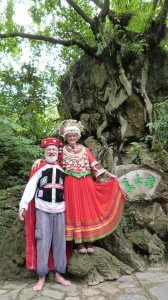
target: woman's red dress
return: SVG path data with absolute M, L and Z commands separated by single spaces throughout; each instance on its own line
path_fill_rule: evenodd
M 117 179 L 111 179 L 105 182 L 95 182 L 90 175 L 90 170 L 92 169 L 96 175 L 104 174 L 105 170 L 97 168 L 98 163 L 88 149 L 80 145 L 79 150 L 74 153 L 71 148 L 66 145 L 63 149 L 63 164 L 65 171 L 64 191 L 66 204 L 66 235 L 68 241 L 74 241 L 75 243 L 90 242 L 103 238 L 113 232 L 116 228 L 120 220 L 122 214 L 125 198 L 121 190 Z

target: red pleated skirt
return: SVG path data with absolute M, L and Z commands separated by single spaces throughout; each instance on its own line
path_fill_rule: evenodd
M 96 240 L 100 239 L 108 235 L 113 232 L 116 228 L 121 218 L 125 200 L 125 197 L 120 188 L 117 179 L 111 179 L 105 182 L 94 182 L 90 175 L 85 176 L 81 178 L 77 178 L 70 175 L 65 175 L 64 190 L 66 205 L 66 235 L 67 241 L 74 241 L 75 243 L 88 242 L 92 242 Z

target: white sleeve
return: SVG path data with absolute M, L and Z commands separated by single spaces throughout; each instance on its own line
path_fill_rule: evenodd
M 36 172 L 30 179 L 27 184 L 21 199 L 19 206 L 19 210 L 23 209 L 23 208 L 27 210 L 28 208 L 28 204 L 30 203 L 34 196 L 37 188 L 37 185 L 39 177 L 40 172 Z

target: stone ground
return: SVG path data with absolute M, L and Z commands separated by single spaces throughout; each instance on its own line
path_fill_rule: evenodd
M 168 264 L 160 267 L 150 267 L 144 272 L 136 272 L 131 275 L 121 276 L 118 280 L 112 281 L 107 281 L 97 285 L 89 286 L 81 280 L 71 280 L 72 282 L 71 286 L 67 287 L 64 287 L 58 284 L 54 284 L 52 278 L 49 278 L 45 285 L 44 289 L 39 293 L 33 292 L 32 288 L 35 283 L 35 281 L 30 280 L 26 282 L 24 281 L 12 281 L 4 282 L 0 281 L 0 300 L 27 300 L 31 299 L 46 300 L 52 299 L 67 300 L 106 300 L 104 299 L 113 300 L 168 300 Z

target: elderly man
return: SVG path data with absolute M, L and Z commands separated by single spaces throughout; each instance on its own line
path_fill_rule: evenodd
M 37 269 L 36 269 L 39 279 L 37 283 L 33 288 L 34 291 L 41 291 L 45 283 L 45 277 L 49 270 L 48 263 L 51 249 L 52 247 L 53 267 L 55 274 L 55 281 L 65 286 L 70 285 L 70 281 L 63 278 L 60 273 L 65 273 L 66 267 L 66 249 L 65 226 L 65 205 L 63 189 L 64 173 L 62 168 L 58 161 L 58 150 L 62 145 L 61 141 L 55 138 L 47 138 L 40 143 L 45 152 L 45 161 L 35 173 L 31 177 L 25 188 L 19 207 L 19 218 L 22 222 L 25 218 L 26 212 L 33 198 L 35 198 L 35 216 L 36 220 L 35 225 L 35 237 L 37 245 Z

